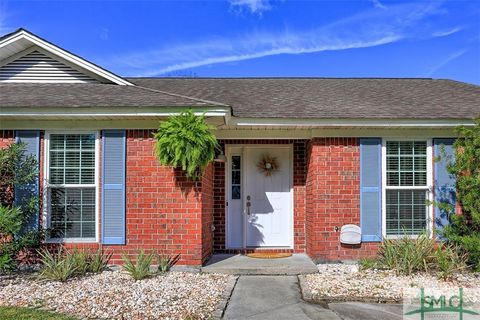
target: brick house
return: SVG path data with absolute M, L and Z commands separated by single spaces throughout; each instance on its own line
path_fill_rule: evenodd
M 275 250 L 307 254 L 315 260 L 348 260 L 373 255 L 383 237 L 395 237 L 404 233 L 417 234 L 425 229 L 430 233 L 448 222 L 447 214 L 428 204 L 426 200 L 445 200 L 455 204 L 455 180 L 447 174 L 445 162 L 434 162 L 442 144 L 451 155 L 455 125 L 473 125 L 473 118 L 480 116 L 480 87 L 450 80 L 406 79 L 249 78 L 245 79 L 167 78 L 122 78 L 23 29 L 0 37 L 0 148 L 19 141 L 27 142 L 28 152 L 38 158 L 40 177 L 35 191 L 43 196 L 43 204 L 37 222 L 50 230 L 47 242 L 59 242 L 69 246 L 101 247 L 114 252 L 113 262 L 120 262 L 120 253 L 136 254 L 140 248 L 180 256 L 179 265 L 201 265 L 215 252 L 242 252 L 248 250 Z M 155 158 L 153 134 L 160 120 L 188 109 L 207 116 L 207 121 L 217 128 L 215 132 L 222 149 L 217 161 L 208 166 L 200 182 L 191 182 L 180 169 L 161 166 Z M 361 236 L 358 244 L 340 242 L 340 230 L 345 225 L 358 225 Z M 269 173 L 264 161 L 276 164 L 277 169 Z

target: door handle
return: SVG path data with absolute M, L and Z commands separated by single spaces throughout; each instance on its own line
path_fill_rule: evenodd
M 246 206 L 247 215 L 250 215 L 250 211 L 251 203 L 250 201 L 247 201 Z

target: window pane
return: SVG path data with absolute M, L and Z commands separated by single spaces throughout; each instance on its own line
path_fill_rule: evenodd
M 51 166 L 50 171 L 50 183 L 53 184 L 63 184 L 64 180 L 64 169 L 62 168 L 52 168 Z
M 427 186 L 427 180 L 426 173 L 427 167 L 427 158 L 426 154 L 427 146 L 425 141 L 387 141 L 386 146 L 386 180 L 388 186 Z
M 240 162 L 240 156 L 232 156 L 232 170 L 236 170 L 235 169 L 239 170 L 240 168 L 241 162 L 240 164 L 241 160 Z
M 65 171 L 65 178 L 64 183 L 67 184 L 80 184 L 80 168 L 78 167 L 74 168 L 67 168 Z
M 239 156 L 232 156 L 231 181 L 232 186 L 231 187 L 231 198 L 234 199 L 241 199 L 241 169 L 240 171 L 241 165 L 241 157 Z
M 81 136 L 79 135 L 65 135 L 65 148 L 68 150 L 77 150 L 80 148 L 80 144 Z
M 241 199 L 241 193 L 240 186 L 236 185 L 238 186 L 232 186 L 232 199 Z
M 51 135 L 50 138 L 50 149 L 53 150 L 61 150 L 63 153 L 65 141 L 64 136 L 65 135 Z
M 56 237 L 79 238 L 90 238 L 95 236 L 95 188 L 50 188 L 51 209 L 50 211 L 51 233 L 51 237 L 58 238 Z
M 93 184 L 95 171 L 95 136 L 92 134 L 82 134 L 72 135 L 54 134 L 50 136 L 50 184 Z
M 241 176 L 239 175 L 241 175 L 240 171 L 233 171 L 232 174 L 232 184 L 237 185 L 239 185 L 241 181 Z
M 417 234 L 421 233 L 426 228 L 427 216 L 426 190 L 386 190 L 386 234 L 390 235 Z

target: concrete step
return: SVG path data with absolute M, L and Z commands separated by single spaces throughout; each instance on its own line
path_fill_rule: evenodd
M 290 275 L 309 274 L 319 272 L 316 266 L 306 254 L 294 254 L 290 257 L 274 259 L 261 259 L 248 257 L 243 255 L 223 254 L 215 254 L 202 269 L 202 272 L 209 273 L 218 273 L 238 275 Z

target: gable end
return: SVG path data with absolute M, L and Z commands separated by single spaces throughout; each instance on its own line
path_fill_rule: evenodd
M 98 82 L 97 80 L 69 66 L 64 63 L 52 58 L 41 52 L 35 50 L 0 67 L 0 82 L 14 82 L 59 83 L 87 83 Z

